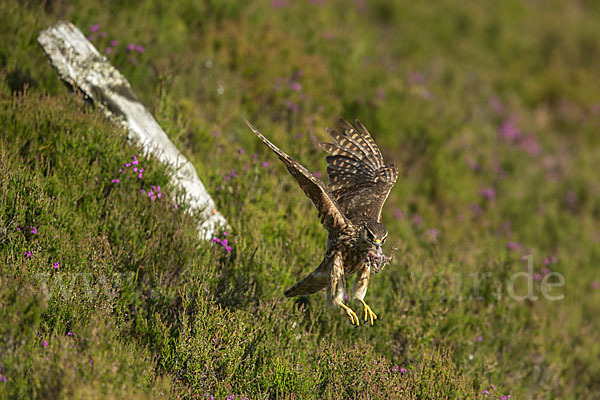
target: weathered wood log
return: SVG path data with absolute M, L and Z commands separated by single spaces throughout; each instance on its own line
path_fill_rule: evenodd
M 101 54 L 72 23 L 62 21 L 39 33 L 38 42 L 63 81 L 69 85 L 80 90 L 102 109 L 104 113 L 117 123 L 125 126 L 129 133 L 129 139 L 140 144 L 145 151 L 171 167 L 172 173 L 171 180 L 174 185 L 184 189 L 190 210 L 200 210 L 203 220 L 198 228 L 200 236 L 205 239 L 213 237 L 218 229 L 227 225 L 226 220 L 216 209 L 213 201 L 198 176 L 194 167 L 184 155 L 180 153 L 153 117 L 139 100 L 128 82 L 120 72 L 110 64 L 106 57 Z

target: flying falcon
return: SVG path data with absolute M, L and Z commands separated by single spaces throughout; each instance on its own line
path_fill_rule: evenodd
M 377 317 L 364 300 L 369 282 L 371 267 L 376 274 L 392 259 L 383 254 L 381 247 L 387 239 L 387 229 L 381 222 L 381 210 L 398 176 L 397 167 L 393 164 L 385 165 L 380 150 L 365 127 L 356 119 L 355 128 L 341 117 L 339 123 L 341 131 L 327 128 L 334 143 L 322 143 L 320 147 L 332 155 L 326 157 L 328 174 L 330 181 L 328 186 L 272 143 L 247 121 L 249 127 L 279 158 L 317 209 L 323 225 L 328 232 L 326 253 L 320 265 L 310 274 L 285 291 L 285 296 L 290 297 L 313 294 L 327 287 L 327 302 L 343 309 L 353 325 L 359 326 L 359 319 L 355 312 L 344 303 L 346 288 L 346 278 L 356 273 L 357 277 L 353 289 L 353 298 L 362 303 L 365 322 L 370 321 L 371 326 Z

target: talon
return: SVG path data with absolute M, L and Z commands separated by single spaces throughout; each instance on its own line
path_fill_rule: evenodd
M 364 314 L 364 320 L 366 323 L 369 318 L 371 326 L 373 326 L 375 318 L 377 320 L 377 316 L 372 310 L 364 301 L 364 300 L 359 299 L 363 306 Z
M 343 308 L 345 311 L 352 325 L 354 325 L 359 326 L 359 319 L 355 312 L 349 307 L 342 303 L 338 305 Z

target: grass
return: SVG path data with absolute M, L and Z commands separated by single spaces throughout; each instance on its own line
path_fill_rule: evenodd
M 439 2 L 435 5 L 386 2 L 296 2 L 276 0 L 241 4 L 232 1 L 214 2 L 1 2 L 0 72 L 0 395 L 4 398 L 329 398 L 532 398 L 600 398 L 599 296 L 600 227 L 599 64 L 600 8 L 592 1 Z M 351 328 L 341 312 L 327 308 L 322 294 L 299 300 L 286 300 L 281 292 L 321 262 L 326 235 L 312 206 L 274 156 L 246 128 L 242 116 L 310 170 L 324 173 L 326 163 L 316 143 L 327 139 L 325 129 L 339 116 L 358 118 L 371 130 L 385 157 L 400 166 L 401 175 L 384 208 L 383 219 L 399 249 L 396 262 L 371 280 L 367 301 L 379 317 L 374 327 Z M 165 168 L 144 154 L 96 110 L 66 90 L 36 44 L 37 34 L 59 19 L 72 20 L 123 73 L 175 143 L 191 159 L 232 229 L 219 235 L 232 248 L 196 239 L 196 217 L 185 212 L 185 202 L 173 202 Z M 135 155 L 144 171 L 142 179 L 132 172 Z M 526 256 L 532 256 L 530 280 L 514 274 L 528 271 Z M 153 186 L 165 195 L 153 200 L 146 195 Z

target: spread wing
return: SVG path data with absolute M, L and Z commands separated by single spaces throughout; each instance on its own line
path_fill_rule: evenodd
M 339 124 L 342 129 L 341 133 L 334 129 L 328 128 L 328 132 L 333 139 L 334 143 L 322 143 L 321 147 L 332 155 L 325 158 L 328 163 L 327 171 L 330 181 L 329 187 L 340 209 L 345 216 L 355 223 L 367 219 L 381 221 L 381 210 L 398 176 L 398 168 L 393 164 L 385 165 L 380 150 L 365 127 L 357 119 L 355 123 L 356 129 L 348 122 L 340 117 Z
M 254 133 L 278 156 L 292 176 L 294 177 L 305 194 L 313 203 L 318 210 L 321 222 L 328 231 L 335 230 L 342 230 L 351 223 L 339 209 L 333 196 L 325 184 L 319 179 L 313 176 L 309 171 L 286 154 L 273 144 L 258 131 L 251 123 L 246 120 L 247 124 Z

